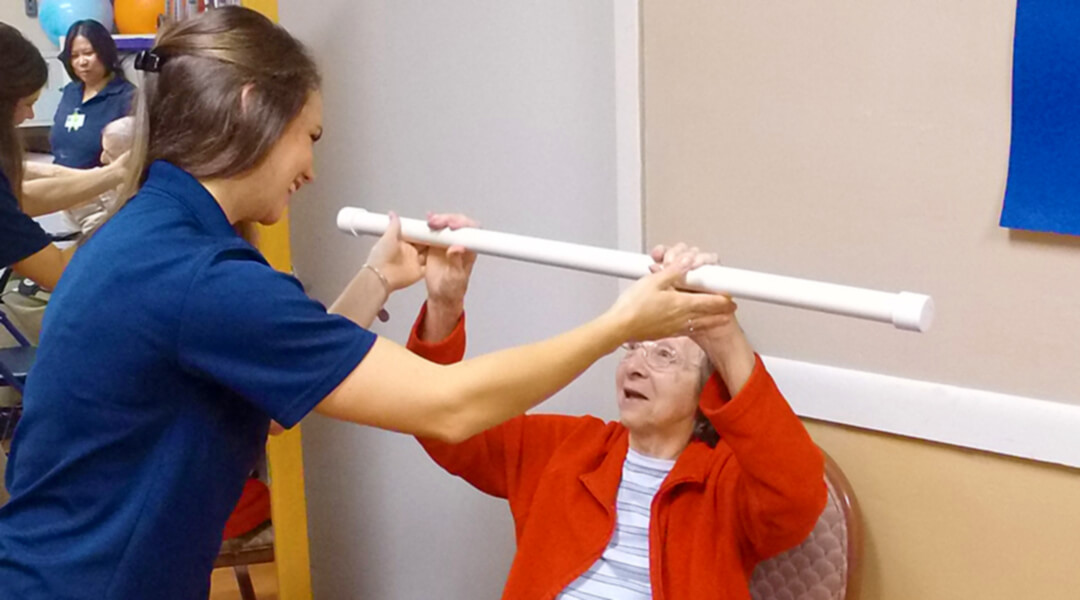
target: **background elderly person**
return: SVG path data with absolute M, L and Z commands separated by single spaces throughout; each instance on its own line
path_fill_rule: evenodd
M 102 131 L 106 125 L 130 113 L 135 87 L 124 78 L 115 43 L 108 31 L 102 24 L 92 20 L 82 20 L 75 23 L 69 28 L 60 58 L 72 81 L 64 87 L 50 134 L 50 142 L 55 164 L 81 169 L 101 166 Z
M 619 422 L 606 422 L 590 416 L 523 415 L 457 444 L 420 438 L 425 449 L 443 468 L 490 495 L 508 499 L 515 524 L 517 550 L 502 598 L 617 599 L 669 598 L 673 599 L 748 598 L 748 576 L 758 562 L 800 543 L 811 531 L 826 502 L 822 456 L 783 397 L 732 315 L 714 326 L 690 329 L 687 336 L 630 344 L 615 373 Z M 421 314 L 410 338 L 410 348 L 434 361 L 453 362 L 464 353 L 464 319 L 460 311 L 450 320 Z M 439 285 L 464 295 L 471 260 L 442 261 L 433 249 L 428 260 L 429 286 L 440 267 L 459 283 Z M 654 250 L 654 260 L 669 263 L 690 252 L 697 266 L 716 259 L 682 246 Z
M 100 209 L 112 206 L 117 201 L 119 189 L 127 176 L 126 165 L 134 140 L 134 119 L 129 115 L 107 124 L 102 131 L 101 140 L 100 167 L 82 169 L 35 161 L 24 162 L 22 193 L 22 210 L 35 217 L 62 211 L 66 212 L 72 226 L 85 232 L 100 220 Z M 99 215 L 92 220 L 88 217 Z
M 107 124 L 102 131 L 100 161 L 102 165 L 110 165 L 132 150 L 134 143 L 134 117 L 127 116 Z M 106 217 L 107 213 L 116 205 L 120 191 L 118 187 L 99 194 L 88 202 L 64 211 L 67 218 L 73 226 L 84 233 L 88 232 Z

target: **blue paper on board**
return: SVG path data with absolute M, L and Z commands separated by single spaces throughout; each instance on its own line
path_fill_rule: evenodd
M 1080 235 L 1080 0 L 1018 0 L 1014 48 L 1011 150 L 1001 226 L 1028 230 Z

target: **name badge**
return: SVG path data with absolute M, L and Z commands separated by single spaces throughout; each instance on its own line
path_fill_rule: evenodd
M 66 117 L 65 128 L 70 132 L 79 130 L 85 124 L 85 115 L 80 113 L 77 110 Z

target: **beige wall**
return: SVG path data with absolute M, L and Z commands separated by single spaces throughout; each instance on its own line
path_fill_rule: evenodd
M 1080 315 L 1075 308 L 1080 292 L 1080 239 L 1043 235 L 1013 235 L 998 226 L 1009 148 L 1011 53 L 1015 0 L 839 0 L 754 2 L 730 0 L 661 2 L 643 1 L 646 224 L 649 242 L 685 238 L 716 250 L 733 266 L 888 290 L 922 292 L 935 297 L 939 319 L 930 334 L 896 332 L 879 324 L 747 303 L 743 314 L 763 352 L 788 358 L 1070 403 L 1080 403 L 1075 373 Z
M 706 1 L 643 0 L 644 157 L 646 238 L 649 244 L 682 239 L 717 251 L 732 266 L 883 289 L 929 293 L 936 298 L 939 321 L 926 335 L 894 331 L 889 326 L 745 302 L 740 308 L 741 319 L 763 354 L 1080 405 L 1075 364 L 1079 355 L 1080 239 L 1009 232 L 997 226 L 1008 161 L 1012 35 L 1016 0 Z M 1080 587 L 1080 477 L 1076 471 L 818 423 L 809 425 L 816 440 L 845 467 L 865 508 L 869 541 L 864 598 L 876 600 L 1075 598 Z
M 1077 559 L 1080 541 L 1080 478 L 1074 470 L 810 421 L 810 434 L 843 468 L 857 494 L 866 527 L 862 599 L 867 600 L 1027 600 L 1073 600 L 1079 595 L 1080 575 Z

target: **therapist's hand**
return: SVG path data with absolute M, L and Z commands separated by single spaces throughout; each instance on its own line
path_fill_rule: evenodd
M 401 224 L 398 215 L 391 210 L 389 226 L 370 251 L 367 262 L 385 276 L 391 292 L 410 286 L 424 276 L 424 267 L 426 260 L 427 247 L 419 248 L 401 239 Z
M 121 170 L 127 169 L 130 165 L 129 165 L 131 157 L 131 150 L 122 153 L 121 155 L 110 162 L 109 165 Z
M 654 273 L 666 267 L 683 262 L 689 264 L 689 270 L 708 265 L 719 265 L 718 254 L 699 251 L 698 247 L 691 247 L 681 242 L 671 246 L 661 245 L 655 246 L 650 253 L 651 258 L 656 262 L 649 268 Z M 725 318 L 711 319 L 689 330 L 685 334 L 708 351 L 708 346 L 722 343 L 728 336 L 743 336 L 736 320 L 735 315 L 736 306 L 732 300 L 732 310 Z
M 754 350 L 737 320 L 735 312 L 738 306 L 732 301 L 731 312 L 726 315 L 698 321 L 686 334 L 690 338 L 702 348 L 726 385 L 731 396 L 737 395 L 752 374 L 756 361 Z M 701 266 L 719 264 L 717 254 L 701 252 L 698 248 L 679 243 L 673 246 L 655 246 L 650 255 L 657 263 L 651 266 L 652 271 L 684 261 L 688 263 L 691 270 Z

